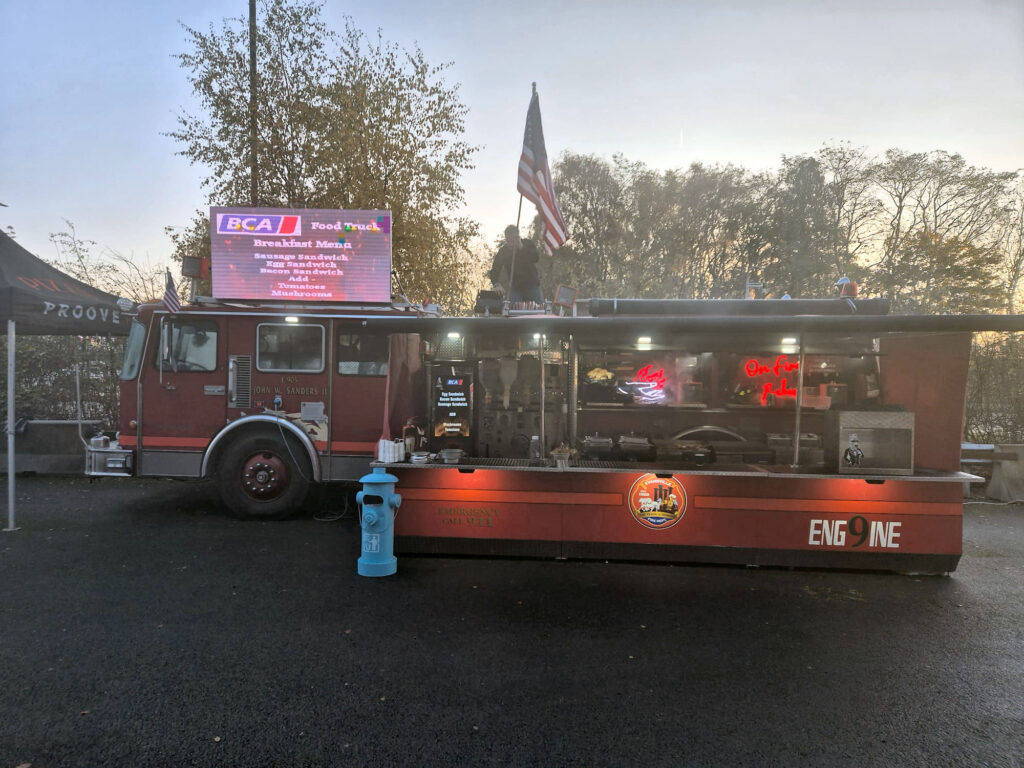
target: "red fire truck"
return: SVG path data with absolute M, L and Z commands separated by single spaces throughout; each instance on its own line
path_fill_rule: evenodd
M 274 518 L 289 515 L 301 506 L 312 484 L 357 479 L 368 470 L 381 434 L 401 430 L 423 397 L 415 391 L 422 358 L 416 334 L 369 332 L 365 323 L 371 318 L 424 316 L 421 310 L 411 307 L 350 306 L 343 308 L 229 305 L 210 301 L 171 314 L 160 304 L 142 305 L 131 326 L 121 375 L 119 435 L 113 444 L 94 439 L 87 461 L 88 475 L 193 478 L 216 477 L 224 503 L 239 516 Z
M 132 325 L 122 374 L 120 431 L 114 444 L 96 441 L 88 456 L 88 474 L 217 479 L 225 504 L 242 516 L 281 517 L 299 508 L 313 483 L 356 480 L 369 470 L 381 440 L 411 436 L 388 466 L 404 499 L 396 524 L 395 551 L 640 559 L 949 572 L 961 554 L 962 491 L 973 478 L 959 471 L 971 333 L 1024 330 L 1022 316 L 894 316 L 880 299 L 775 301 L 681 301 L 591 300 L 569 316 L 507 310 L 492 316 L 437 318 L 411 306 L 249 306 L 209 301 L 171 314 L 156 305 L 143 306 Z

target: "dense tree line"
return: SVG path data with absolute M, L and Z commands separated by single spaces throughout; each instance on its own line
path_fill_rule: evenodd
M 612 160 L 565 152 L 554 168 L 556 190 L 571 233 L 570 243 L 559 251 L 544 279 L 547 294 L 560 282 L 578 286 L 583 295 L 706 298 L 741 297 L 748 279 L 766 283 L 768 294 L 810 298 L 830 295 L 833 282 L 843 274 L 860 282 L 863 294 L 890 298 L 894 311 L 954 313 L 1014 310 L 1021 290 L 1024 190 L 1016 174 L 971 166 L 959 155 L 944 152 L 912 153 L 892 149 L 879 159 L 849 145 L 835 145 L 807 155 L 784 157 L 775 171 L 755 173 L 736 166 L 691 165 L 687 170 L 658 171 L 616 155 Z

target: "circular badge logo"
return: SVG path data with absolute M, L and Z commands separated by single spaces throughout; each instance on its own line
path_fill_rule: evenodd
M 638 523 L 649 529 L 662 530 L 670 528 L 681 520 L 686 510 L 687 500 L 685 489 L 674 477 L 660 478 L 653 474 L 643 474 L 633 483 L 628 496 L 628 503 L 631 514 Z

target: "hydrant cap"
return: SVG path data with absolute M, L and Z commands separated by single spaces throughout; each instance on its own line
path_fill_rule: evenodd
M 360 478 L 359 482 L 365 484 L 371 483 L 380 484 L 390 483 L 392 484 L 396 483 L 400 480 L 393 475 L 387 473 L 384 467 L 373 467 L 371 473 Z

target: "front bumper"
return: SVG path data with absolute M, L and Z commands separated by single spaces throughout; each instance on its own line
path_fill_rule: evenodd
M 106 447 L 87 447 L 85 458 L 85 475 L 91 477 L 129 477 L 133 475 L 134 465 L 134 454 L 132 450 L 120 448 L 118 444 L 115 442 Z

